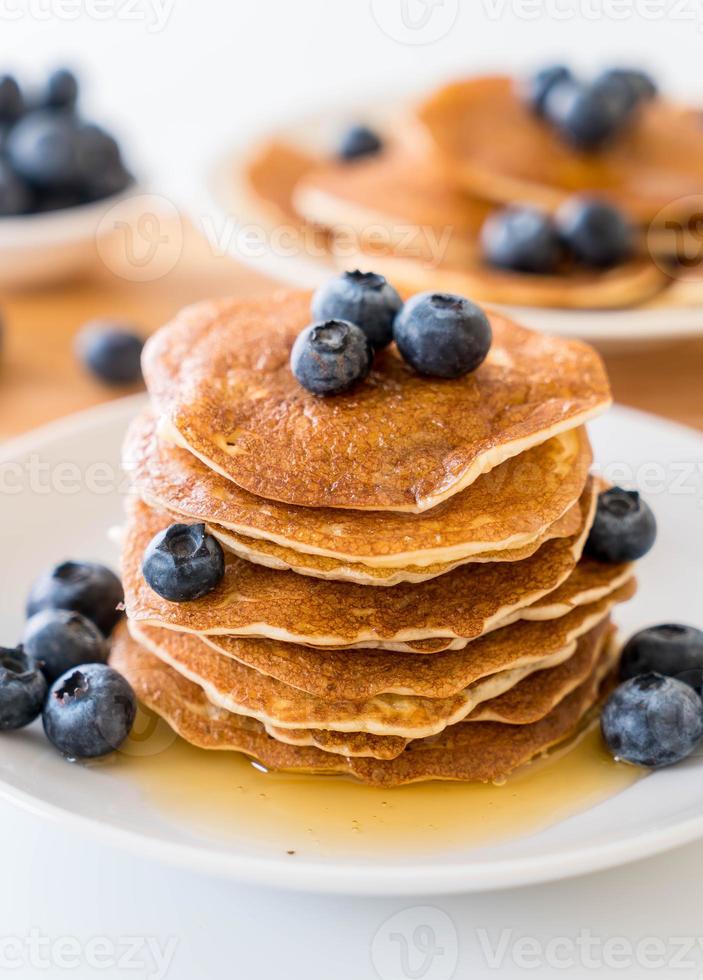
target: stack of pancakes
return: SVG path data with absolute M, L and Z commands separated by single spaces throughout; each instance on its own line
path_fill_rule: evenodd
M 691 303 L 692 287 L 675 262 L 697 253 L 693 239 L 703 186 L 703 133 L 698 112 L 658 98 L 642 106 L 631 128 L 597 153 L 582 153 L 568 146 L 525 104 L 514 79 L 501 76 L 475 78 L 446 85 L 406 112 L 397 113 L 385 129 L 383 151 L 375 155 L 344 162 L 276 137 L 255 149 L 247 163 L 243 188 L 251 207 L 260 215 L 298 230 L 306 255 L 330 254 L 341 268 L 372 267 L 407 292 L 436 288 L 472 296 L 475 300 L 518 306 L 586 309 Z M 607 269 L 567 268 L 555 275 L 526 274 L 490 266 L 483 258 L 480 240 L 481 226 L 493 210 L 516 202 L 554 210 L 575 193 L 589 193 L 613 202 L 640 229 L 638 251 L 629 260 Z M 323 229 L 325 237 L 313 235 L 313 229 Z
M 474 374 L 452 381 L 419 377 L 392 346 L 378 354 L 369 379 L 347 394 L 322 399 L 301 388 L 289 369 L 290 346 L 310 320 L 310 294 L 285 291 L 261 301 L 220 301 L 191 307 L 150 339 L 143 364 L 152 405 L 128 432 L 124 459 L 135 489 L 128 501 L 123 560 L 127 621 L 114 646 L 111 662 L 130 679 L 139 697 L 194 745 L 245 752 L 270 769 L 349 773 L 371 784 L 390 785 L 428 779 L 496 780 L 578 730 L 608 687 L 615 663 L 610 610 L 635 592 L 632 565 L 605 565 L 583 556 L 599 493 L 584 423 L 610 405 L 609 386 L 598 354 L 584 344 L 536 334 L 498 316 L 491 317 L 494 339 L 488 358 Z M 153 536 L 171 523 L 204 523 L 225 549 L 225 576 L 215 590 L 195 601 L 168 602 L 153 591 L 142 576 L 142 557 Z

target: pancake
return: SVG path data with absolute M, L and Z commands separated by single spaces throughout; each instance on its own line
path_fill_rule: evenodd
M 574 269 L 567 274 L 546 276 L 504 271 L 469 257 L 470 248 L 466 246 L 466 261 L 460 264 L 441 263 L 436 265 L 386 250 L 363 248 L 345 255 L 338 265 L 342 268 L 371 268 L 391 281 L 404 294 L 433 290 L 469 295 L 475 301 L 515 306 L 567 309 L 615 309 L 641 305 L 669 288 L 672 280 L 649 258 L 635 258 L 606 270 Z
M 346 248 L 360 242 L 393 251 L 432 265 L 463 263 L 469 254 L 475 260 L 479 258 L 478 237 L 482 226 L 493 207 L 454 188 L 429 154 L 412 154 L 403 147 L 394 151 L 346 163 L 330 161 L 307 170 L 295 183 L 291 207 L 308 221 L 328 228 L 340 236 L 336 252 L 343 260 Z
M 565 697 L 586 680 L 593 669 L 613 628 L 611 624 L 603 623 L 602 627 L 579 639 L 574 653 L 562 663 L 534 671 L 502 694 L 479 703 L 465 718 L 463 722 L 500 721 L 512 724 L 530 724 L 542 719 Z M 285 729 L 265 724 L 266 731 L 275 738 L 293 745 L 315 745 L 326 751 L 348 756 L 385 759 L 396 758 L 412 740 L 397 737 L 335 732 L 312 729 Z
M 263 498 L 303 506 L 419 512 L 437 506 L 501 463 L 587 421 L 609 407 L 610 392 L 603 364 L 594 350 L 583 343 L 537 334 L 496 315 L 492 316 L 493 344 L 487 359 L 473 374 L 451 381 L 420 377 L 401 359 L 394 345 L 379 354 L 368 380 L 349 393 L 325 399 L 314 396 L 297 383 L 288 367 L 292 342 L 310 320 L 310 293 L 281 291 L 265 300 L 226 300 L 193 306 L 148 340 L 143 355 L 144 376 L 157 414 L 178 432 L 182 443 L 210 467 L 241 487 Z
M 494 207 L 471 199 L 467 194 L 453 188 L 441 168 L 405 153 L 363 160 L 347 167 L 334 162 L 306 173 L 296 187 L 294 207 L 307 218 L 330 229 L 339 238 L 333 249 L 339 268 L 371 268 L 385 277 L 404 293 L 432 290 L 455 292 L 481 302 L 526 306 L 580 309 L 625 307 L 640 304 L 667 286 L 671 281 L 645 253 L 608 270 L 575 268 L 556 275 L 524 274 L 492 267 L 483 260 L 479 237 L 483 223 Z
M 573 608 L 552 622 L 546 620 L 516 621 L 513 625 L 493 631 L 456 651 L 447 651 L 428 656 L 406 656 L 390 651 L 359 650 L 350 651 L 314 649 L 300 645 L 259 639 L 202 636 L 201 640 L 215 652 L 300 691 L 327 700 L 354 700 L 367 699 L 386 693 L 441 698 L 449 697 L 482 678 L 506 669 L 526 666 L 540 658 L 541 643 L 545 643 L 554 650 L 561 650 L 607 615 L 615 604 L 629 600 L 637 589 L 631 571 L 630 577 L 593 602 Z
M 289 567 L 325 578 L 328 567 L 322 562 L 306 566 L 301 554 L 330 559 L 335 578 L 352 578 L 345 566 L 362 563 L 368 569 L 378 569 L 384 579 L 377 584 L 396 584 L 388 580 L 390 568 L 408 573 L 408 581 L 417 568 L 491 555 L 538 545 L 549 538 L 574 534 L 580 521 L 573 508 L 584 488 L 593 455 L 584 429 L 570 430 L 502 464 L 438 507 L 419 515 L 303 508 L 262 501 L 211 470 L 189 452 L 158 437 L 153 417 L 146 415 L 136 419 L 128 431 L 123 459 L 140 496 L 151 506 L 193 520 L 210 523 L 214 533 L 236 553 L 272 567 Z M 510 555 L 499 560 L 516 560 L 529 554 Z M 368 584 L 376 584 L 370 571 Z
M 607 649 L 589 677 L 542 719 L 532 724 L 516 725 L 492 722 L 463 723 L 450 727 L 434 739 L 418 741 L 394 760 L 349 759 L 314 747 L 286 745 L 268 735 L 260 722 L 216 708 L 210 703 L 200 688 L 148 653 L 130 638 L 125 627 L 118 627 L 110 658 L 111 664 L 129 680 L 140 700 L 163 718 L 187 741 L 202 748 L 238 751 L 250 756 L 269 769 L 293 772 L 350 774 L 368 784 L 389 787 L 411 782 L 439 779 L 452 780 L 500 781 L 521 765 L 578 731 L 581 723 L 610 687 L 615 656 L 611 648 Z
M 196 636 L 130 623 L 130 631 L 139 644 L 202 688 L 212 703 L 229 711 L 255 718 L 265 724 L 285 729 L 302 728 L 418 739 L 436 735 L 448 726 L 462 721 L 480 704 L 506 692 L 536 671 L 542 673 L 563 663 L 576 653 L 579 639 L 587 635 L 595 642 L 604 632 L 608 607 L 604 602 L 600 608 L 580 610 L 572 615 L 577 617 L 570 630 L 552 630 L 553 623 L 532 624 L 532 636 L 522 630 L 523 640 L 533 639 L 535 645 L 522 647 L 502 638 L 499 643 L 510 648 L 503 669 L 485 673 L 447 697 L 427 697 L 411 694 L 386 693 L 363 699 L 335 700 L 311 696 L 217 653 Z M 509 633 L 517 627 L 509 627 L 500 632 Z
M 254 203 L 276 221 L 284 221 L 298 226 L 301 222 L 300 216 L 294 207 L 292 201 L 294 188 L 305 175 L 319 164 L 316 157 L 290 142 L 275 138 L 264 142 L 254 148 L 244 166 L 244 176 L 246 188 Z
M 475 78 L 446 85 L 422 103 L 416 114 L 452 177 L 469 193 L 501 204 L 523 199 L 553 210 L 574 192 L 585 191 L 607 198 L 642 224 L 649 224 L 672 201 L 701 194 L 703 167 L 703 131 L 698 113 L 657 98 L 642 106 L 632 125 L 604 148 L 594 153 L 578 152 L 561 139 L 548 124 L 534 115 L 521 99 L 513 79 L 501 76 Z
M 359 563 L 350 563 L 336 559 L 302 553 L 267 542 L 242 536 L 216 525 L 207 525 L 210 531 L 222 545 L 243 559 L 272 568 L 291 571 L 321 579 L 352 582 L 357 584 L 377 586 L 392 586 L 405 582 L 422 582 L 446 573 L 465 563 L 497 561 L 520 561 L 533 555 L 546 541 L 571 536 L 577 532 L 582 522 L 578 502 L 540 535 L 528 544 L 518 548 L 485 552 L 448 562 L 442 562 L 419 566 L 408 565 L 401 568 L 369 567 Z
M 593 519 L 597 497 L 595 483 L 591 480 L 581 499 L 582 528 L 576 536 L 547 542 L 532 557 L 517 563 L 476 563 L 463 566 L 438 578 L 417 584 L 402 584 L 390 589 L 379 589 L 300 576 L 291 572 L 274 570 L 245 561 L 225 552 L 225 576 L 210 594 L 191 602 L 173 603 L 159 597 L 145 582 L 140 567 L 144 552 L 152 537 L 171 523 L 167 515 L 152 510 L 136 498 L 128 499 L 122 566 L 127 616 L 138 623 L 189 632 L 263 637 L 318 646 L 346 646 L 367 642 L 410 641 L 441 637 L 471 639 L 506 622 L 507 618 L 554 591 L 569 577 L 579 559 Z

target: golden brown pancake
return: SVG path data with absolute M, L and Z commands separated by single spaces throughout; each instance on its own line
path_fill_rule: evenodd
M 158 437 L 153 419 L 146 414 L 133 422 L 125 442 L 124 461 L 140 496 L 151 506 L 193 520 L 211 523 L 213 532 L 236 554 L 272 567 L 288 567 L 305 574 L 352 580 L 355 569 L 364 584 L 395 584 L 426 571 L 420 578 L 430 578 L 467 559 L 521 560 L 550 538 L 575 534 L 581 522 L 577 502 L 585 486 L 592 455 L 585 429 L 570 430 L 502 464 L 444 503 L 420 515 L 304 508 L 263 501 L 211 470 L 189 452 Z
M 260 722 L 218 709 L 209 702 L 200 688 L 145 651 L 122 628 L 117 631 L 110 661 L 130 682 L 140 700 L 162 717 L 187 741 L 202 748 L 239 751 L 252 757 L 268 768 L 294 772 L 348 773 L 371 785 L 394 786 L 410 782 L 437 779 L 496 781 L 576 731 L 581 721 L 610 687 L 609 674 L 615 660 L 611 647 L 606 650 L 590 676 L 541 720 L 532 724 L 516 725 L 492 722 L 463 723 L 453 726 L 435 738 L 416 742 L 395 760 L 350 759 L 312 747 L 286 745 L 268 735 Z
M 292 208 L 308 221 L 328 228 L 337 235 L 336 255 L 343 262 L 346 247 L 363 242 L 373 247 L 386 249 L 435 266 L 446 263 L 452 265 L 463 264 L 469 255 L 474 263 L 479 257 L 478 237 L 483 223 L 493 209 L 491 205 L 474 199 L 451 185 L 446 176 L 429 154 L 412 154 L 403 147 L 391 152 L 346 163 L 329 161 L 299 176 L 294 188 Z
M 311 154 L 287 141 L 273 138 L 255 147 L 245 164 L 244 170 L 248 192 L 252 195 L 257 205 L 269 214 L 274 220 L 300 224 L 300 216 L 293 206 L 292 200 L 294 189 L 298 183 L 307 173 L 318 165 L 317 159 Z
M 447 699 L 480 679 L 503 670 L 526 666 L 540 658 L 542 649 L 561 650 L 607 615 L 615 604 L 629 600 L 636 591 L 635 579 L 631 577 L 594 602 L 573 608 L 554 620 L 522 621 L 480 637 L 459 650 L 437 653 L 431 656 L 410 656 L 398 652 L 363 650 L 344 651 L 313 649 L 299 645 L 267 640 L 230 637 L 201 637 L 202 641 L 218 655 L 227 657 L 261 674 L 272 677 L 286 685 L 321 699 L 332 700 L 364 700 L 386 693 Z
M 205 463 L 241 487 L 261 497 L 304 506 L 420 512 L 437 505 L 506 460 L 582 424 L 610 405 L 610 389 L 600 357 L 584 343 L 536 334 L 498 316 L 492 316 L 493 344 L 487 359 L 473 374 L 451 381 L 420 377 L 401 358 L 393 345 L 378 355 L 370 377 L 351 392 L 326 399 L 314 396 L 297 383 L 288 364 L 293 341 L 310 320 L 310 293 L 282 292 L 260 301 L 229 300 L 200 304 L 185 311 L 148 341 L 143 356 L 144 375 L 156 410 L 178 433 L 183 443 Z
M 553 209 L 574 192 L 587 191 L 606 198 L 646 225 L 662 208 L 681 198 L 700 194 L 703 187 L 703 128 L 700 124 L 700 114 L 658 98 L 642 106 L 632 125 L 604 148 L 594 153 L 580 153 L 563 141 L 546 122 L 536 117 L 523 102 L 511 77 L 478 77 L 444 86 L 419 106 L 417 114 L 437 152 L 457 182 L 471 194 L 505 204 L 521 199 Z
M 404 294 L 433 290 L 451 292 L 469 296 L 476 301 L 514 306 L 566 309 L 613 309 L 641 305 L 670 286 L 671 279 L 648 258 L 636 258 L 606 270 L 574 269 L 567 274 L 547 276 L 508 272 L 468 258 L 461 264 L 452 265 L 445 263 L 434 265 L 385 250 L 362 249 L 346 255 L 338 264 L 343 269 L 357 266 L 363 269 L 370 269 L 386 277 Z
M 140 568 L 144 552 L 152 537 L 172 522 L 137 499 L 129 499 L 122 565 L 127 614 L 135 622 L 189 632 L 264 637 L 321 646 L 346 646 L 357 643 L 418 640 L 441 637 L 472 639 L 505 622 L 507 618 L 558 588 L 569 577 L 580 557 L 593 518 L 598 494 L 592 480 L 581 500 L 583 529 L 574 537 L 549 541 L 532 557 L 517 563 L 477 563 L 463 566 L 436 579 L 417 584 L 402 584 L 390 589 L 371 589 L 364 586 L 315 579 L 250 563 L 226 552 L 223 581 L 209 594 L 194 601 L 175 603 L 162 599 L 145 582 Z
M 216 525 L 207 525 L 209 530 L 223 545 L 241 558 L 276 569 L 288 570 L 318 578 L 376 586 L 392 586 L 405 582 L 422 582 L 446 573 L 465 563 L 497 561 L 520 561 L 532 556 L 546 541 L 571 536 L 577 532 L 582 521 L 578 501 L 559 519 L 528 544 L 518 548 L 485 552 L 447 562 L 436 562 L 430 565 L 407 565 L 400 568 L 371 567 L 361 564 L 299 552 L 265 541 L 245 537 Z
M 329 228 L 336 238 L 332 250 L 339 268 L 371 268 L 385 277 L 404 293 L 432 290 L 455 292 L 481 302 L 511 305 L 577 309 L 625 307 L 640 304 L 667 286 L 671 280 L 644 254 L 604 271 L 574 267 L 554 275 L 525 274 L 492 267 L 483 258 L 479 240 L 480 230 L 494 206 L 478 201 L 455 189 L 440 167 L 422 158 L 402 152 L 364 160 L 345 166 L 335 162 L 307 172 L 295 188 L 294 207 L 309 220 Z
M 512 724 L 531 724 L 543 718 L 565 697 L 588 678 L 602 652 L 613 625 L 604 622 L 599 628 L 579 639 L 574 653 L 562 663 L 534 671 L 501 695 L 481 702 L 466 716 L 463 722 L 500 721 Z M 290 729 L 264 724 L 267 732 L 279 740 L 295 745 L 316 745 L 326 751 L 348 756 L 388 759 L 397 757 L 412 740 L 396 736 L 376 736 L 363 733 L 347 733 L 313 729 Z
M 480 704 L 501 695 L 537 671 L 544 675 L 576 654 L 579 640 L 588 635 L 594 643 L 602 636 L 606 626 L 607 606 L 604 602 L 598 609 L 577 610 L 573 615 L 576 619 L 564 643 L 560 641 L 562 635 L 552 634 L 552 623 L 531 624 L 536 644 L 521 651 L 516 645 L 512 646 L 513 663 L 508 660 L 504 668 L 474 679 L 459 690 L 446 697 L 385 693 L 364 699 L 340 700 L 314 697 L 215 652 L 196 636 L 130 623 L 130 631 L 139 644 L 202 688 L 212 703 L 234 713 L 255 717 L 264 724 L 286 729 L 310 729 L 418 739 L 436 735 L 448 726 L 462 721 Z M 508 633 L 516 627 L 508 627 L 503 632 Z M 513 661 L 523 659 L 519 667 Z

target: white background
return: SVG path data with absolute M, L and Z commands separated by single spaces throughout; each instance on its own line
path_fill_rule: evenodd
M 114 126 L 154 187 L 185 201 L 196 192 L 206 163 L 223 147 L 250 131 L 314 105 L 421 88 L 431 80 L 487 68 L 510 70 L 552 59 L 571 61 L 589 70 L 617 59 L 650 67 L 670 90 L 694 99 L 702 94 L 703 2 L 694 0 L 443 0 L 424 27 L 408 32 L 401 18 L 401 0 L 201 0 L 123 0 L 0 0 L 0 70 L 16 70 L 32 81 L 51 65 L 76 65 L 85 81 L 85 109 Z M 234 887 L 135 860 L 3 807 L 0 811 L 0 937 L 30 937 L 34 929 L 50 941 L 75 936 L 83 948 L 90 937 L 103 937 L 124 955 L 127 937 L 151 937 L 163 947 L 176 940 L 168 980 L 231 976 L 319 980 L 349 980 L 501 976 L 592 976 L 594 971 L 625 977 L 698 976 L 703 972 L 703 951 L 684 949 L 677 938 L 701 935 L 703 847 L 695 846 L 619 871 L 561 884 L 462 899 L 372 900 L 319 899 Z M 143 948 L 120 968 L 43 967 L 46 945 L 35 955 L 25 946 L 16 969 L 6 968 L 8 977 L 153 977 L 153 962 Z M 434 933 L 443 950 L 427 964 L 414 957 L 411 910 L 389 927 L 383 923 L 400 909 L 431 905 L 438 923 Z M 493 944 L 507 928 L 507 945 L 501 965 L 491 969 L 479 943 L 480 929 L 486 929 Z M 590 952 L 574 943 L 582 929 L 615 941 L 607 952 Z M 663 939 L 665 967 L 655 952 L 628 954 L 627 947 L 649 937 Z M 404 969 L 390 931 L 406 936 L 411 957 Z M 521 963 L 515 940 L 530 936 L 537 944 Z M 422 17 L 422 4 L 411 1 L 410 17 Z

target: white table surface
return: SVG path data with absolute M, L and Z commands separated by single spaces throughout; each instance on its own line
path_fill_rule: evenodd
M 703 971 L 701 915 L 703 842 L 616 870 L 549 885 L 463 897 L 400 899 L 350 899 L 308 896 L 245 887 L 144 862 L 72 832 L 64 832 L 10 806 L 0 805 L 1 874 L 0 879 L 0 975 L 9 977 L 158 978 L 189 980 L 235 976 L 270 980 L 445 980 L 495 976 L 516 979 L 524 976 L 586 978 L 594 975 L 626 977 L 699 977 Z M 163 961 L 151 954 L 154 948 L 166 955 Z

